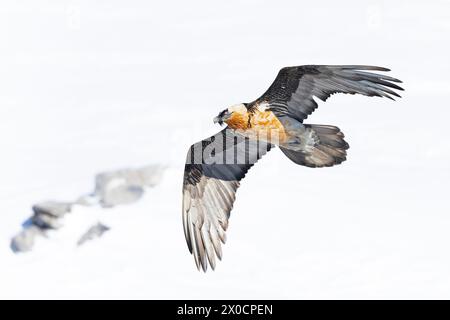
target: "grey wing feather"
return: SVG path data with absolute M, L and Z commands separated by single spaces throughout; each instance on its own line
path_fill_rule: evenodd
M 395 83 L 401 83 L 400 80 L 381 74 L 370 72 L 367 71 L 390 71 L 389 69 L 381 67 L 358 65 L 337 65 L 333 66 L 309 65 L 294 67 L 287 67 L 280 70 L 275 80 L 266 92 L 258 99 L 253 104 L 261 102 L 265 102 L 269 104 L 270 109 L 278 116 L 288 115 L 302 122 L 318 107 L 317 102 L 313 99 L 316 97 L 325 102 L 333 93 L 361 94 L 368 96 L 372 96 L 385 97 L 390 99 L 401 96 L 393 90 L 404 90 Z
M 222 256 L 221 244 L 226 242 L 226 231 L 228 227 L 228 220 L 234 203 L 236 190 L 247 172 L 260 157 L 270 150 L 271 145 L 248 139 L 236 134 L 231 130 L 227 128 L 217 134 L 209 138 L 192 145 L 188 153 L 185 168 L 183 184 L 183 206 L 182 210 L 184 231 L 187 244 L 190 251 L 193 255 L 197 268 L 206 271 L 209 263 L 213 270 L 216 265 L 216 257 L 220 260 Z

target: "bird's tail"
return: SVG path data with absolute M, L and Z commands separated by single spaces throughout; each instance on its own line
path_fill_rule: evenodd
M 314 168 L 319 167 L 330 167 L 341 163 L 346 160 L 346 151 L 349 147 L 348 143 L 344 140 L 344 135 L 337 126 L 325 125 L 312 125 L 305 124 L 308 135 L 302 135 L 302 140 L 307 136 L 307 141 L 303 141 L 304 146 L 299 150 L 299 148 L 291 148 L 287 145 L 280 148 L 287 157 L 295 163 L 301 165 Z

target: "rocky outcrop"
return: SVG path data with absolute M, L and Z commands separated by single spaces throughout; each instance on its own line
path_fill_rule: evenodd
M 100 222 L 98 222 L 98 223 L 90 227 L 86 232 L 86 233 L 81 236 L 77 243 L 78 247 L 82 245 L 86 242 L 102 236 L 105 232 L 110 230 L 110 228 Z
M 11 242 L 10 247 L 13 252 L 25 252 L 30 251 L 33 247 L 35 240 L 36 236 L 42 236 L 42 231 L 39 227 L 32 225 L 30 226 L 25 228 L 18 234 L 12 238 Z
M 125 169 L 101 173 L 96 176 L 95 181 L 95 189 L 93 193 L 89 195 L 81 197 L 75 202 L 78 204 L 87 205 L 97 202 L 103 207 L 107 208 L 125 204 L 129 204 L 138 201 L 143 195 L 145 191 L 145 188 L 152 187 L 159 183 L 162 177 L 164 170 L 159 164 L 136 169 Z
M 51 201 L 46 201 L 41 203 L 35 204 L 32 208 L 33 214 L 29 220 L 25 223 L 22 231 L 14 237 L 12 238 L 10 246 L 14 252 L 23 252 L 30 251 L 33 247 L 36 236 L 45 236 L 46 231 L 50 229 L 57 229 L 61 227 L 60 219 L 67 213 L 71 212 L 72 204 L 70 203 Z
M 30 221 L 36 226 L 42 229 L 57 229 L 62 226 L 60 218 L 62 218 L 65 214 L 70 212 L 72 207 L 71 203 L 58 202 L 52 201 L 48 201 L 40 203 L 33 206 L 32 209 L 34 213 Z
M 119 205 L 129 204 L 138 201 L 143 195 L 146 188 L 153 187 L 159 183 L 162 177 L 165 168 L 156 164 L 144 167 L 135 169 L 124 169 L 113 171 L 100 173 L 95 178 L 95 188 L 92 193 L 79 197 L 77 201 L 71 202 L 45 201 L 32 206 L 33 214 L 24 225 L 22 231 L 12 238 L 10 246 L 14 252 L 23 252 L 31 250 L 37 236 L 45 236 L 47 230 L 54 230 L 62 227 L 62 217 L 67 213 L 71 212 L 73 205 L 90 206 L 99 205 L 104 208 L 110 208 Z M 100 223 L 99 223 L 90 228 L 79 240 L 76 244 L 81 245 L 87 241 L 94 238 L 99 237 L 105 232 L 110 228 Z

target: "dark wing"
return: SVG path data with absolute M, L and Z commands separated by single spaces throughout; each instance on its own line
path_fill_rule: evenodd
M 226 128 L 212 137 L 192 145 L 188 153 L 185 168 L 183 184 L 183 203 L 182 208 L 184 232 L 189 250 L 193 255 L 198 269 L 207 270 L 208 260 L 211 267 L 215 269 L 215 256 L 221 259 L 222 255 L 221 246 L 226 240 L 225 232 L 228 226 L 228 221 L 235 198 L 235 194 L 241 180 L 257 160 L 270 150 L 271 146 L 265 143 L 249 139 L 234 133 L 231 129 Z
M 373 66 L 347 65 L 336 66 L 314 65 L 304 65 L 306 66 L 286 67 L 280 70 L 275 80 L 266 92 L 252 104 L 264 102 L 268 103 L 271 110 L 278 116 L 286 115 L 302 121 L 308 117 L 318 106 L 313 98 L 316 97 L 323 101 L 335 93 L 361 94 L 368 96 L 374 96 L 385 97 L 393 99 L 393 96 L 400 97 L 396 92 L 390 89 L 404 90 L 393 82 L 401 83 L 400 80 L 385 75 L 369 72 L 366 70 L 383 71 L 390 71 L 389 69 Z

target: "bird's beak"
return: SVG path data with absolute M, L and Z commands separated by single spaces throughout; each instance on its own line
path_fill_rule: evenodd
M 223 125 L 223 121 L 221 117 L 217 116 L 213 119 L 214 124 L 215 123 L 220 123 L 218 124 Z
M 213 119 L 214 123 L 220 123 L 218 124 L 222 125 L 231 117 L 231 113 L 227 111 L 222 111 L 220 114 Z

